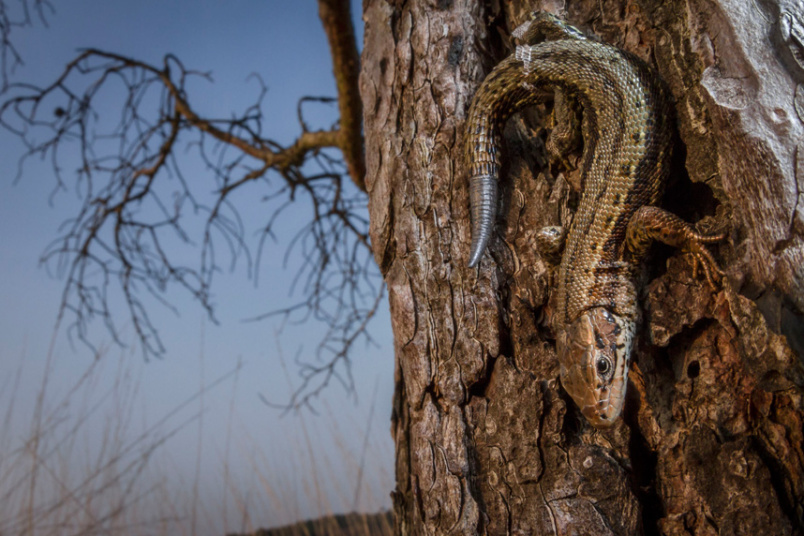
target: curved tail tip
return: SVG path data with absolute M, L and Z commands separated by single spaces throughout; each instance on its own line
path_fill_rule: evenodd
M 472 223 L 472 239 L 471 252 L 468 267 L 475 267 L 480 261 L 491 237 L 492 228 L 497 208 L 497 186 L 496 177 L 492 175 L 478 175 L 471 177 L 469 193 Z
M 470 268 L 473 268 L 479 264 L 486 249 L 488 241 L 488 237 L 482 236 L 480 241 L 472 243 L 471 252 L 468 264 L 466 265 Z

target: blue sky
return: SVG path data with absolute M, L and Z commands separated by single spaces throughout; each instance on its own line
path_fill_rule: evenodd
M 220 326 L 210 323 L 201 309 L 185 296 L 172 292 L 168 297 L 178 306 L 179 316 L 158 307 L 151 310 L 167 348 L 165 358 L 144 363 L 138 349 L 114 347 L 100 325 L 92 329 L 93 341 L 105 349 L 105 367 L 93 389 L 100 394 L 120 378 L 120 362 L 137 387 L 130 397 L 140 423 L 154 423 L 208 383 L 242 365 L 239 373 L 192 403 L 176 422 L 203 414 L 164 445 L 165 463 L 175 475 L 167 484 L 185 490 L 198 473 L 201 500 L 211 510 L 227 501 L 220 470 L 224 457 L 231 473 L 242 476 L 242 491 L 253 498 L 252 525 L 283 523 L 320 513 L 303 488 L 318 461 L 330 460 L 332 480 L 343 485 L 320 485 L 332 510 L 349 510 L 357 478 L 340 460 L 344 454 L 362 452 L 365 429 L 369 429 L 373 461 L 362 483 L 374 491 L 362 494 L 357 506 L 365 510 L 389 506 L 393 454 L 389 431 L 393 377 L 393 349 L 386 303 L 370 328 L 380 347 L 359 345 L 353 357 L 357 396 L 348 395 L 335 384 L 318 403 L 319 415 L 284 416 L 262 404 L 258 394 L 276 402 L 286 401 L 297 378 L 293 356 L 313 354 L 315 337 L 324 327 L 312 324 L 281 329 L 278 321 L 244 322 L 247 318 L 293 302 L 287 291 L 298 266 L 293 260 L 285 271 L 280 262 L 287 245 L 281 232 L 261 269 L 259 286 L 248 280 L 243 262 L 217 278 L 214 289 Z M 15 42 L 26 63 L 13 78 L 43 85 L 53 80 L 81 47 L 95 47 L 159 64 L 164 53 L 173 53 L 189 68 L 211 72 L 215 83 L 192 83 L 189 99 L 196 110 L 213 116 L 230 116 L 253 103 L 259 87 L 246 79 L 252 73 L 259 73 L 268 86 L 266 135 L 286 144 L 298 133 L 295 104 L 301 95 L 335 95 L 329 53 L 314 1 L 246 0 L 140 1 L 78 0 L 58 3 L 46 29 L 40 25 L 14 32 Z M 18 140 L 0 131 L 0 158 L 5 164 L 0 201 L 0 374 L 7 381 L 22 366 L 22 382 L 15 398 L 15 429 L 3 429 L 4 436 L 24 437 L 45 367 L 52 371 L 47 393 L 65 393 L 93 361 L 93 354 L 81 344 L 70 345 L 63 328 L 53 335 L 63 283 L 38 264 L 43 250 L 58 233 L 59 225 L 79 208 L 76 192 L 61 192 L 48 202 L 54 185 L 50 163 L 27 162 L 21 180 L 14 185 L 14 164 L 23 150 Z M 296 507 L 274 512 L 258 506 L 261 486 L 254 482 L 257 457 L 276 466 L 277 485 L 288 491 L 298 488 Z M 195 521 L 196 534 L 216 534 L 241 529 L 242 516 L 231 515 L 225 526 Z M 305 219 L 302 208 L 285 220 L 283 228 L 290 234 Z M 202 165 L 186 162 L 192 179 L 212 183 Z M 246 222 L 261 218 L 259 202 L 243 207 Z M 362 37 L 359 1 L 353 2 L 357 36 Z M 92 422 L 89 429 L 102 434 L 103 424 Z M 280 364 L 279 353 L 284 355 L 287 371 Z

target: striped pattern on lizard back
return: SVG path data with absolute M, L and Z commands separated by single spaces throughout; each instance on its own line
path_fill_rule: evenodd
M 622 316 L 634 318 L 637 314 L 636 293 L 633 280 L 639 261 L 626 249 L 626 228 L 637 209 L 657 202 L 667 175 L 671 148 L 670 113 L 662 87 L 650 69 L 640 60 L 616 48 L 594 41 L 582 39 L 567 39 L 518 48 L 527 56 L 518 54 L 502 61 L 488 76 L 475 97 L 468 119 L 468 145 L 471 177 L 486 177 L 496 181 L 500 170 L 499 151 L 502 126 L 509 116 L 524 107 L 544 100 L 552 88 L 558 88 L 582 104 L 584 152 L 581 168 L 583 193 L 568 235 L 558 275 L 558 294 L 553 323 L 566 326 L 587 309 L 600 306 Z M 495 211 L 497 206 L 485 207 L 473 197 L 473 226 L 477 226 L 483 210 Z M 473 253 L 481 246 L 483 230 L 473 229 Z M 473 184 L 471 195 L 487 195 L 481 189 Z M 480 255 L 472 255 L 475 264 Z
M 497 208 L 497 186 L 502 126 L 510 115 L 525 106 L 544 100 L 553 89 L 581 104 L 583 118 L 581 128 L 585 145 L 581 169 L 581 198 L 567 237 L 559 271 L 552 319 L 562 386 L 592 425 L 603 429 L 616 423 L 624 406 L 638 316 L 635 282 L 641 259 L 654 239 L 682 249 L 693 256 L 693 274 L 699 264 L 713 289 L 715 278 L 724 276 L 705 245 L 721 240 L 724 236 L 702 234 L 678 217 L 656 206 L 667 176 L 673 136 L 672 111 L 659 79 L 645 63 L 628 53 L 588 38 L 553 15 L 538 11 L 511 34 L 523 44 L 491 72 L 478 89 L 469 112 L 467 146 L 470 169 L 470 194 L 472 222 L 472 247 L 469 266 L 478 264 L 491 236 Z M 557 251 L 562 233 L 551 227 L 536 235 L 547 250 Z M 566 142 L 572 139 L 559 131 L 548 146 L 560 151 L 561 136 Z M 556 100 L 556 111 L 564 110 L 564 98 Z M 530 46 L 541 38 L 553 39 Z

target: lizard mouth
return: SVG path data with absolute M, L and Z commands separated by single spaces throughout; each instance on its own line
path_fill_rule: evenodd
M 621 415 L 624 404 L 627 376 L 617 373 L 606 386 L 598 384 L 595 388 L 590 388 L 589 384 L 581 399 L 577 400 L 579 408 L 586 419 L 595 427 L 601 429 L 609 428 L 615 424 Z M 600 378 L 588 378 L 599 382 Z
M 584 367 L 576 365 L 571 367 L 564 367 L 562 371 L 562 384 L 564 388 L 575 402 L 588 422 L 597 428 L 603 429 L 613 426 L 618 419 L 623 409 L 625 389 L 625 376 L 616 375 L 603 385 L 595 374 L 593 366 Z M 594 362 L 595 351 L 591 348 L 585 350 L 586 362 Z
M 622 409 L 622 405 L 612 401 L 606 392 L 605 398 L 601 398 L 591 404 L 581 406 L 581 411 L 585 418 L 596 428 L 602 429 L 609 428 L 614 425 L 620 415 Z
M 588 422 L 597 428 L 609 428 L 618 420 L 623 408 L 627 382 L 627 376 L 633 330 L 632 321 L 613 314 L 601 308 L 595 308 L 585 312 L 558 336 L 557 345 L 563 387 L 574 400 Z

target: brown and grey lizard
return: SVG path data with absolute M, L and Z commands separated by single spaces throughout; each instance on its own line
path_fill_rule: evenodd
M 468 115 L 466 144 L 470 170 L 470 193 L 473 236 L 469 266 L 477 266 L 489 241 L 496 214 L 502 128 L 507 118 L 522 108 L 545 100 L 553 89 L 581 104 L 582 113 L 581 129 L 584 145 L 581 167 L 582 196 L 568 233 L 553 227 L 543 230 L 539 241 L 555 250 L 566 235 L 557 277 L 557 298 L 552 323 L 556 338 L 562 384 L 591 424 L 602 429 L 617 421 L 623 407 L 634 338 L 639 315 L 635 280 L 642 260 L 653 239 L 691 252 L 695 268 L 700 263 L 711 286 L 722 273 L 704 244 L 721 240 L 722 236 L 700 234 L 680 218 L 656 206 L 668 177 L 673 139 L 673 113 L 666 91 L 654 70 L 638 58 L 622 50 L 586 37 L 578 30 L 547 13 L 536 13 L 512 34 L 523 44 L 491 71 L 476 92 Z

